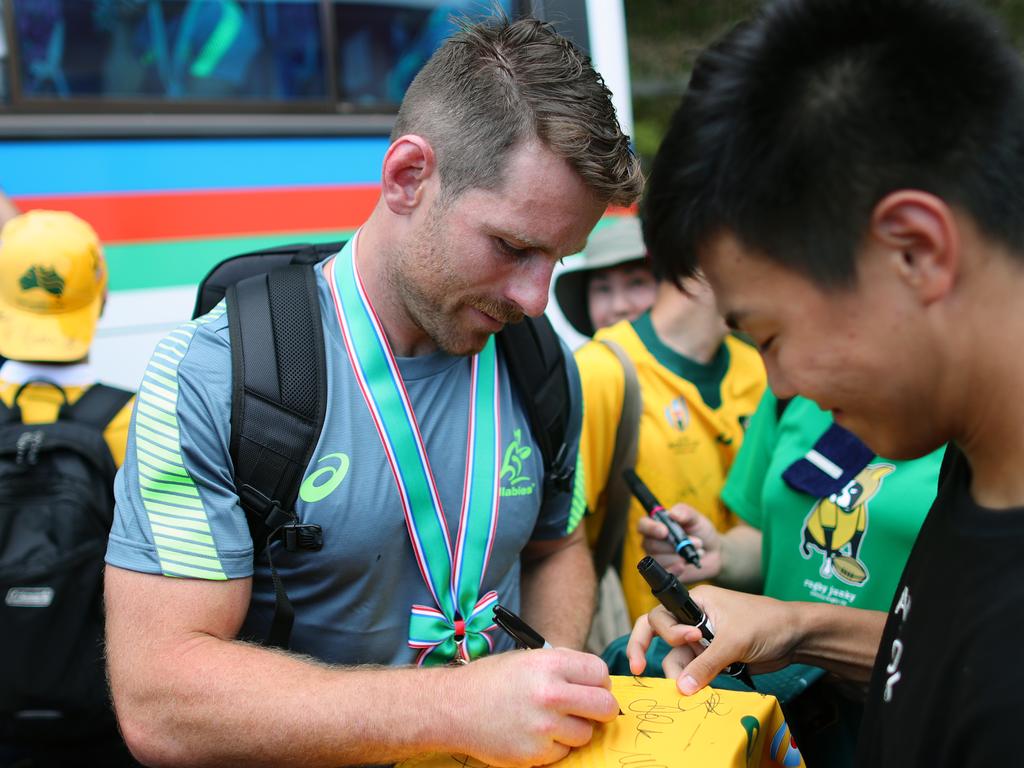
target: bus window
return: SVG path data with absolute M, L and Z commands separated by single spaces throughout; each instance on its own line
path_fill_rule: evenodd
M 326 101 L 328 97 L 322 45 L 321 4 L 318 0 L 7 0 L 12 3 L 15 36 L 17 43 L 21 97 L 28 100 L 185 101 Z
M 350 0 L 334 0 L 334 30 L 337 43 L 337 68 L 338 100 L 355 110 L 395 111 L 406 89 L 421 67 L 439 45 L 456 28 L 452 17 L 479 16 L 483 5 L 477 0 L 460 0 L 445 2 L 422 0 L 354 2 Z M 511 0 L 499 4 L 507 14 L 513 11 Z

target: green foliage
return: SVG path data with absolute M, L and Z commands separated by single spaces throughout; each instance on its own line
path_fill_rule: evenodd
M 760 4 L 757 0 L 626 0 L 625 5 L 630 64 L 633 91 L 634 139 L 645 168 L 648 169 L 687 83 L 694 61 L 701 50 L 740 20 L 751 15 Z M 1024 50 L 1024 0 L 976 0 L 1001 18 L 1010 37 L 1019 49 Z

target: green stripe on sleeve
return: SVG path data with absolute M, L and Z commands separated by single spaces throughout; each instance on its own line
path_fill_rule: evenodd
M 573 533 L 585 515 L 586 510 L 585 487 L 585 482 L 583 462 L 581 453 L 577 453 L 577 458 L 574 479 L 574 483 L 569 517 L 566 530 L 567 535 Z
M 161 342 L 143 378 L 134 424 L 137 474 L 140 495 L 149 520 L 162 572 L 168 576 L 222 580 L 226 578 L 200 494 L 185 465 L 181 450 L 180 428 L 177 415 L 178 367 L 199 325 L 221 317 L 224 311 L 222 306 L 197 321 L 188 323 L 172 332 Z

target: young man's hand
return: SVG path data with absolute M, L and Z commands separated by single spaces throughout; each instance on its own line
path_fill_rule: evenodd
M 795 604 L 709 586 L 699 586 L 690 593 L 707 615 L 714 629 L 716 639 L 705 649 L 700 646 L 701 632 L 694 627 L 681 624 L 663 607 L 659 606 L 637 620 L 627 646 L 627 655 L 632 673 L 638 675 L 644 672 L 646 664 L 645 653 L 656 634 L 674 647 L 662 662 L 666 677 L 676 679 L 679 690 L 689 696 L 705 686 L 728 665 L 740 661 L 746 662 L 752 673 L 762 673 L 779 669 L 793 661 L 793 653 L 800 639 Z

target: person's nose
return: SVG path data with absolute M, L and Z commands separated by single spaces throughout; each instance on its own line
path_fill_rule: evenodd
M 543 313 L 548 301 L 550 283 L 554 265 L 549 259 L 535 259 L 511 276 L 506 292 L 506 299 L 514 303 L 526 314 L 535 318 Z
M 635 308 L 630 298 L 629 291 L 617 288 L 612 291 L 611 298 L 611 310 L 617 318 L 623 318 L 629 316 Z
M 794 385 L 773 356 L 761 355 L 765 364 L 769 387 L 777 398 L 781 400 L 796 397 L 798 393 Z

